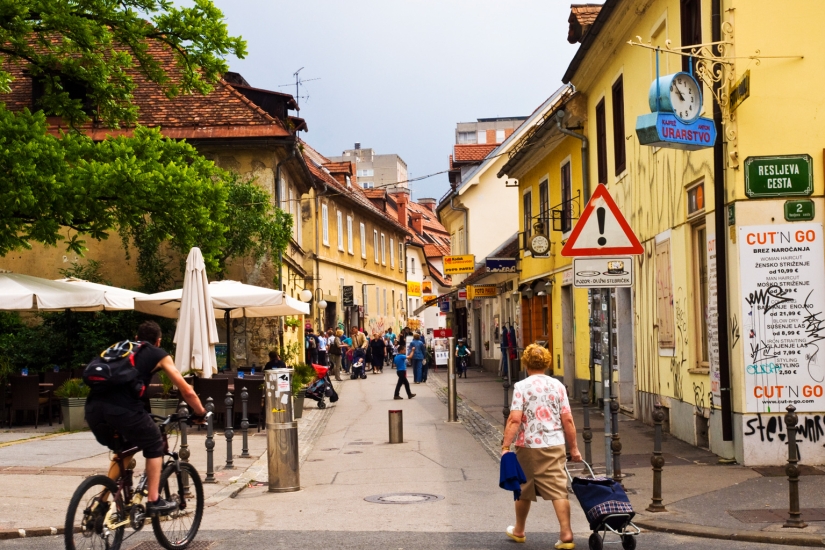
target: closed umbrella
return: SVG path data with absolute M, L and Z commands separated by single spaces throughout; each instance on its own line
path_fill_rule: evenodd
M 217 371 L 217 362 L 215 352 L 215 344 L 219 341 L 208 281 L 202 254 L 198 247 L 193 247 L 187 257 L 183 288 L 181 292 L 180 313 L 174 340 L 177 345 L 175 358 L 177 367 L 183 371 L 190 370 L 201 371 L 202 378 L 211 378 L 212 374 Z

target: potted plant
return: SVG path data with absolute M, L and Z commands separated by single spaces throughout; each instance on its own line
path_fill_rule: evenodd
M 160 371 L 159 376 L 162 387 L 162 391 L 160 396 L 156 398 L 150 399 L 151 412 L 155 415 L 162 416 L 167 416 L 176 412 L 178 408 L 179 400 L 175 397 L 171 397 L 175 388 L 171 380 L 165 372 Z
M 296 332 L 296 331 L 299 326 L 299 321 L 295 318 L 287 317 L 284 322 L 285 326 L 291 329 L 293 333 Z
M 90 388 L 84 384 L 82 380 L 78 378 L 72 378 L 63 383 L 54 393 L 60 402 L 64 424 L 64 428 L 68 431 L 77 431 L 87 428 L 88 426 L 85 420 L 85 404 Z
M 294 418 L 297 419 L 301 418 L 304 404 L 306 388 L 315 376 L 315 372 L 313 368 L 308 365 L 302 363 L 295 366 L 291 382 L 292 393 L 294 398 L 293 402 Z

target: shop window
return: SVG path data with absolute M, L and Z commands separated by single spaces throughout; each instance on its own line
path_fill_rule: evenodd
M 670 240 L 668 239 L 656 244 L 656 276 L 658 331 L 658 343 L 661 348 L 675 348 L 672 281 L 670 255 Z
M 694 339 L 696 348 L 697 367 L 704 368 L 709 367 L 708 356 L 708 334 L 707 325 L 708 303 L 708 274 L 707 251 L 707 240 L 706 225 L 693 227 L 692 235 L 694 256 L 694 308 L 695 328 L 699 337 Z

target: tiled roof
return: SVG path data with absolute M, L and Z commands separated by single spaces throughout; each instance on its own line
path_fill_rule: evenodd
M 430 243 L 426 243 L 424 246 L 424 250 L 425 256 L 429 258 L 438 257 L 442 257 L 446 255 L 450 255 L 450 250 L 446 246 L 435 244 Z
M 410 201 L 407 206 L 408 212 L 414 212 L 422 214 L 422 222 L 425 232 L 431 232 L 443 234 L 449 238 L 449 234 L 442 224 L 438 220 L 437 215 L 427 207 L 415 202 Z
M 569 43 L 574 44 L 582 41 L 587 34 L 602 8 L 602 4 L 575 4 L 571 6 L 571 12 L 568 19 L 569 27 L 567 39 Z
M 435 266 L 433 266 L 429 261 L 427 262 L 428 266 L 429 276 L 435 280 L 439 285 L 446 287 L 452 286 L 451 276 L 442 275 Z
M 497 144 L 458 144 L 454 146 L 453 165 L 466 162 L 477 162 L 481 161 L 492 151 L 499 145 Z

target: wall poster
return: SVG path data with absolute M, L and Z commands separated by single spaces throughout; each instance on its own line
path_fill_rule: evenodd
M 707 296 L 708 311 L 706 313 L 710 390 L 712 397 L 711 408 L 718 408 L 721 403 L 721 379 L 720 372 L 718 330 L 717 292 L 716 245 L 715 233 L 707 233 Z
M 823 227 L 821 223 L 795 223 L 758 226 L 743 226 L 739 228 L 739 250 L 741 289 L 742 348 L 744 356 L 746 391 L 746 413 L 783 413 L 788 404 L 793 404 L 799 412 L 824 411 L 823 386 L 825 378 L 825 332 L 825 248 L 823 244 Z

